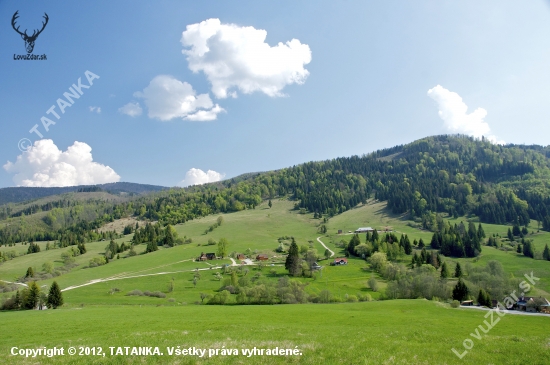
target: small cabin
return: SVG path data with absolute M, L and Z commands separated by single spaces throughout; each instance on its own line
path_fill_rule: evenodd
M 258 256 L 257 254 L 256 260 L 261 261 L 265 261 L 269 259 L 269 257 L 267 255 L 263 254 L 259 254 Z
M 330 264 L 333 266 L 347 265 L 348 263 L 348 262 L 347 258 L 337 258 Z
M 244 254 L 237 254 L 236 258 L 239 260 L 243 260 L 247 258 L 246 257 Z
M 206 253 L 206 256 L 207 260 L 215 260 L 217 258 L 215 253 Z

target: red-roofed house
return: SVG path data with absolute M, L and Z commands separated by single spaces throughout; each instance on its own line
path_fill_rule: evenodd
M 337 258 L 330 264 L 333 266 L 343 265 L 347 265 L 348 263 L 348 262 L 347 258 Z

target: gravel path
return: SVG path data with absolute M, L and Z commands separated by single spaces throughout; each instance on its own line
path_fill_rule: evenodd
M 334 251 L 333 251 L 326 246 L 320 239 L 322 237 L 317 237 L 317 241 L 326 249 L 331 253 L 330 257 L 333 257 L 335 255 Z

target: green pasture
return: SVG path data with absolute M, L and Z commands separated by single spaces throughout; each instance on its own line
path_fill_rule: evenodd
M 224 236 L 229 242 L 229 251 L 242 253 L 248 249 L 256 253 L 265 253 L 273 257 L 260 272 L 264 277 L 275 280 L 286 274 L 282 264 L 284 257 L 274 251 L 279 245 L 277 238 L 283 236 L 293 236 L 299 245 L 313 246 L 321 257 L 325 250 L 317 240 L 317 236 L 338 256 L 342 256 L 344 251 L 336 245 L 340 240 L 349 241 L 351 235 L 346 233 L 364 225 L 379 229 L 393 229 L 397 234 L 406 233 L 413 239 L 423 238 L 428 245 L 433 233 L 410 226 L 410 222 L 392 214 L 383 203 L 369 201 L 368 205 L 361 205 L 329 220 L 327 235 L 322 235 L 317 231 L 322 220 L 313 218 L 311 214 L 300 214 L 293 209 L 293 202 L 286 200 L 274 200 L 271 210 L 265 202 L 254 209 L 223 215 L 224 221 L 221 226 L 205 234 L 209 227 L 216 222 L 218 214 L 187 222 L 175 227 L 180 237 L 192 238 L 192 243 L 186 244 L 144 255 L 138 254 L 145 250 L 145 245 L 136 246 L 137 256 L 127 257 L 127 252 L 120 254 L 121 258 L 112 260 L 108 265 L 86 269 L 90 259 L 104 253 L 108 241 L 86 243 L 87 253 L 75 258 L 78 265 L 69 272 L 55 278 L 62 288 L 85 285 L 65 292 L 67 306 L 78 306 L 82 304 L 153 304 L 176 305 L 180 303 L 193 303 L 200 300 L 200 292 L 214 293 L 222 284 L 213 275 L 222 270 L 210 268 L 232 263 L 229 259 L 201 262 L 192 261 L 203 252 L 216 252 L 217 246 L 206 245 L 211 238 L 217 241 Z M 370 294 L 376 300 L 381 292 L 372 292 L 366 284 L 370 276 L 375 275 L 383 292 L 386 284 L 378 275 L 367 270 L 367 262 L 358 258 L 350 258 L 347 266 L 329 267 L 331 260 L 318 260 L 323 269 L 311 278 L 299 278 L 308 285 L 306 290 L 312 294 L 328 289 L 334 296 L 344 299 L 346 295 Z M 534 294 L 548 295 L 550 288 L 549 262 L 539 260 L 533 260 L 515 252 L 484 246 L 481 256 L 473 259 L 446 259 L 452 264 L 459 261 L 465 268 L 468 262 L 474 266 L 484 266 L 490 260 L 499 260 L 510 274 L 519 277 L 532 270 L 541 280 L 535 288 Z M 40 272 L 43 262 L 53 262 L 56 267 L 62 266 L 61 253 L 70 248 L 46 250 L 39 253 L 21 256 L 0 265 L 0 279 L 10 281 L 23 276 L 29 266 Z M 165 292 L 168 296 L 164 299 L 144 297 L 126 297 L 126 293 L 134 289 Z M 536 232 L 527 236 L 535 239 L 537 250 L 550 240 L 550 233 Z M 505 235 L 508 226 L 484 224 L 486 233 Z M 193 283 L 193 271 L 200 268 L 201 278 L 195 287 Z M 54 279 L 39 281 L 40 286 L 49 286 Z M 168 293 L 169 282 L 173 279 L 175 286 L 173 292 Z M 115 241 L 119 243 L 131 241 L 130 235 Z M 400 262 L 409 265 L 410 257 L 405 255 Z M 247 269 L 253 274 L 260 270 L 254 265 Z M 342 229 L 345 234 L 337 235 L 337 229 Z M 26 246 L 18 244 L 17 248 L 26 250 Z M 91 281 L 106 280 L 88 285 Z M 112 288 L 121 290 L 112 294 Z M 362 242 L 365 235 L 360 235 Z
M 198 306 L 194 305 L 162 306 L 147 305 L 91 306 L 40 311 L 26 311 L 2 313 L 2 334 L 0 338 L 0 356 L 4 364 L 262 364 L 527 364 L 547 364 L 550 341 L 550 318 L 513 315 L 506 315 L 486 334 L 477 328 L 484 324 L 486 312 L 473 309 L 452 309 L 439 303 L 422 300 L 395 300 L 357 303 L 260 306 Z M 299 348 L 302 356 L 215 356 L 207 359 L 194 356 L 168 356 L 166 347 L 178 347 L 185 348 L 195 347 L 203 349 L 232 349 L 263 348 Z M 102 347 L 107 356 L 70 356 L 27 358 L 9 355 L 12 347 L 35 349 L 42 346 L 51 347 Z M 164 356 L 111 356 L 109 347 L 158 346 Z M 474 346 L 460 359 L 451 351 L 464 352 L 463 343 L 468 338 Z M 482 334 L 479 339 L 471 337 L 476 329 Z

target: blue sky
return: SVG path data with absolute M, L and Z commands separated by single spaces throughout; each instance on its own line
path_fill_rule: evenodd
M 36 2 L 0 1 L 0 97 L 2 104 L 0 143 L 0 186 L 52 186 L 124 181 L 170 186 L 205 182 L 249 172 L 272 170 L 310 161 L 366 153 L 431 135 L 457 132 L 489 137 L 496 142 L 548 144 L 550 113 L 547 106 L 550 91 L 550 2 L 546 1 L 429 1 L 410 2 L 380 1 L 279 1 L 275 2 L 239 1 L 110 1 Z M 36 41 L 33 55 L 47 54 L 47 61 L 14 60 L 14 55 L 26 55 L 25 43 L 12 27 L 11 18 L 17 10 L 19 30 L 40 28 L 44 11 L 50 17 L 47 25 Z M 87 85 L 86 70 L 100 77 L 57 119 L 47 112 L 79 78 Z M 129 103 L 140 103 L 141 115 L 128 116 L 120 109 Z M 17 145 L 25 137 L 35 145 L 23 153 Z M 45 116 L 55 122 L 46 133 L 40 119 Z M 37 123 L 44 138 L 29 132 Z M 188 44 L 182 45 L 182 33 L 187 30 Z M 201 44 L 210 47 L 200 52 Z

